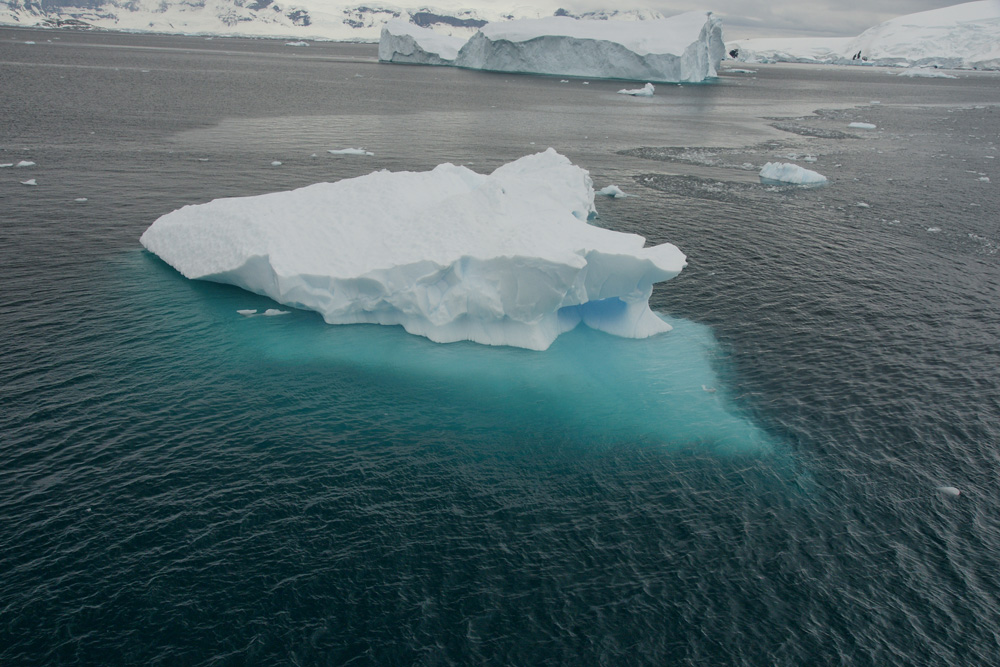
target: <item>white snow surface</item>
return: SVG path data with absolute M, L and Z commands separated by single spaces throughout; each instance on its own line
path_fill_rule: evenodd
M 728 43 L 727 49 L 739 48 L 738 59 L 747 62 L 819 62 L 841 64 L 870 64 L 888 66 L 925 67 L 976 69 L 1000 69 L 1000 0 L 980 0 L 937 9 L 900 16 L 870 28 L 855 38 L 774 38 L 741 40 Z
M 379 45 L 379 60 L 385 62 L 411 64 L 442 65 L 452 65 L 466 39 L 454 37 L 427 28 L 423 28 L 401 19 L 394 19 L 387 22 L 382 29 Z
M 622 89 L 618 91 L 618 94 L 622 94 L 640 97 L 652 97 L 655 92 L 655 88 L 652 83 L 647 83 L 643 88 L 635 89 Z
M 827 182 L 827 178 L 817 172 L 803 168 L 791 163 L 767 162 L 759 173 L 760 179 L 799 185 L 813 185 Z
M 710 12 L 689 12 L 665 19 L 632 22 L 580 20 L 563 16 L 489 23 L 478 30 L 461 49 L 455 61 L 456 66 L 480 70 L 663 82 L 699 82 L 717 76 L 717 68 L 725 52 L 721 21 Z
M 653 284 L 676 276 L 687 263 L 682 252 L 670 243 L 646 248 L 643 237 L 603 229 L 585 222 L 594 212 L 594 192 L 589 174 L 552 149 L 501 166 L 488 176 L 447 163 L 427 172 L 375 172 L 366 176 L 254 197 L 222 199 L 182 208 L 157 219 L 141 237 L 141 243 L 187 277 L 232 284 L 269 297 L 281 304 L 318 311 L 330 324 L 367 323 L 397 325 L 438 342 L 471 341 L 541 350 L 579 323 L 620 336 L 643 338 L 671 329 L 647 306 Z

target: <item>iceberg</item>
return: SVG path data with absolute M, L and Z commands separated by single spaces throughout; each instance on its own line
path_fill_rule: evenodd
M 791 163 L 767 162 L 758 174 L 761 180 L 767 182 L 778 182 L 796 185 L 819 185 L 827 182 L 827 178 L 817 172 L 803 168 Z
M 981 0 L 900 16 L 872 27 L 853 38 L 821 38 L 803 37 L 750 39 L 731 42 L 727 45 L 733 57 L 744 62 L 801 62 L 843 64 L 864 64 L 886 66 L 980 69 L 1000 69 L 1000 3 L 995 0 Z
M 441 34 L 431 29 L 421 27 L 400 19 L 392 19 L 383 26 L 379 43 L 378 57 L 380 61 L 392 63 L 436 65 L 452 65 L 460 50 L 465 43 L 464 39 Z
M 552 149 L 505 164 L 487 176 L 447 163 L 426 172 L 375 172 L 365 176 L 259 196 L 223 199 L 184 207 L 158 218 L 141 236 L 141 244 L 187 277 L 230 284 L 268 297 L 283 305 L 317 311 L 329 324 L 372 323 L 403 326 L 406 331 L 440 342 L 469 341 L 544 350 L 562 333 L 580 324 L 618 336 L 642 338 L 669 331 L 672 327 L 648 308 L 653 284 L 675 277 L 687 264 L 683 252 L 669 243 L 645 248 L 644 237 L 604 229 L 587 223 L 595 213 L 593 184 L 586 171 Z
M 662 82 L 700 82 L 717 76 L 718 66 L 725 53 L 721 21 L 710 13 L 689 12 L 669 18 L 645 21 L 603 21 L 579 20 L 564 16 L 489 23 L 479 29 L 460 50 L 454 64 L 466 68 L 493 71 Z

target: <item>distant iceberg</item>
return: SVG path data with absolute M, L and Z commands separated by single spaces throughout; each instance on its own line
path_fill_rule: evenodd
M 1000 3 L 996 0 L 981 0 L 897 17 L 868 29 L 855 38 L 770 38 L 739 40 L 728 44 L 730 55 L 744 62 L 812 62 L 842 64 L 863 64 L 889 66 L 977 69 L 1000 69 Z
M 394 19 L 387 22 L 382 29 L 378 54 L 379 60 L 384 62 L 408 64 L 443 65 L 452 65 L 466 40 L 456 37 L 445 35 L 428 28 L 423 28 L 401 19 Z
M 459 53 L 455 63 L 458 67 L 495 71 L 664 82 L 700 82 L 717 76 L 717 68 L 724 54 L 721 21 L 710 13 L 691 12 L 665 19 L 645 21 L 587 21 L 561 16 L 539 19 L 489 23 L 472 36 Z
M 669 18 L 641 21 L 615 21 L 581 20 L 565 16 L 492 22 L 481 27 L 467 42 L 398 20 L 388 22 L 383 30 L 379 48 L 379 60 L 386 62 L 449 65 L 478 70 L 661 82 L 700 82 L 717 76 L 718 65 L 724 55 L 721 21 L 710 13 L 690 12 Z
M 182 208 L 157 219 L 141 237 L 141 243 L 187 277 L 231 284 L 269 297 L 282 304 L 317 311 L 330 324 L 369 323 L 395 325 L 438 342 L 470 341 L 543 350 L 561 334 L 582 322 L 592 328 L 625 337 L 645 338 L 671 328 L 647 306 L 653 284 L 675 277 L 685 266 L 685 255 L 671 243 L 646 248 L 644 238 L 589 225 L 595 194 L 588 173 L 550 149 L 503 165 L 488 176 L 446 163 L 428 172 L 376 172 L 366 176 L 260 196 L 225 199 Z

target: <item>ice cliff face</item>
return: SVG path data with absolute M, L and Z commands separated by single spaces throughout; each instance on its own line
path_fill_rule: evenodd
M 268 296 L 282 304 L 318 311 L 329 324 L 370 323 L 397 325 L 438 342 L 471 341 L 541 350 L 547 348 L 557 336 L 581 323 L 616 335 L 643 338 L 671 328 L 648 308 L 652 284 L 675 277 L 685 265 L 685 256 L 670 243 L 647 248 L 642 237 L 602 229 L 585 222 L 593 212 L 594 193 L 588 173 L 551 149 L 502 166 L 487 176 L 448 163 L 425 173 L 381 171 L 358 178 L 261 196 L 220 200 L 183 208 L 159 218 L 141 237 L 142 244 L 189 278 L 228 283 Z
M 710 14 L 693 12 L 666 19 L 638 22 L 580 21 L 565 16 L 486 24 L 460 50 L 455 62 L 458 67 L 495 71 L 666 82 L 699 82 L 716 76 L 718 64 L 724 54 L 721 22 Z
M 410 64 L 443 65 L 452 65 L 465 41 L 463 38 L 447 36 L 428 28 L 423 28 L 403 20 L 391 20 L 383 27 L 379 44 L 379 60 L 384 62 Z
M 982 0 L 899 17 L 870 28 L 856 38 L 793 38 L 751 39 L 732 42 L 727 46 L 732 56 L 744 62 L 809 62 L 843 64 L 864 64 L 890 66 L 986 69 L 1000 69 L 1000 0 Z

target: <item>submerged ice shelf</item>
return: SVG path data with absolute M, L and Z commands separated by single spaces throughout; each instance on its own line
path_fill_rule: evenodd
M 685 266 L 685 255 L 671 243 L 646 248 L 644 238 L 589 225 L 595 193 L 588 173 L 551 149 L 504 165 L 488 176 L 446 163 L 429 172 L 376 172 L 366 176 L 255 197 L 224 199 L 180 209 L 157 219 L 141 237 L 142 244 L 188 278 L 233 284 L 289 306 L 318 311 L 330 324 L 367 323 L 397 325 L 438 342 L 471 341 L 541 350 L 549 347 L 560 334 L 581 324 L 622 337 L 642 338 L 670 330 L 670 326 L 648 308 L 652 285 L 676 276 Z

